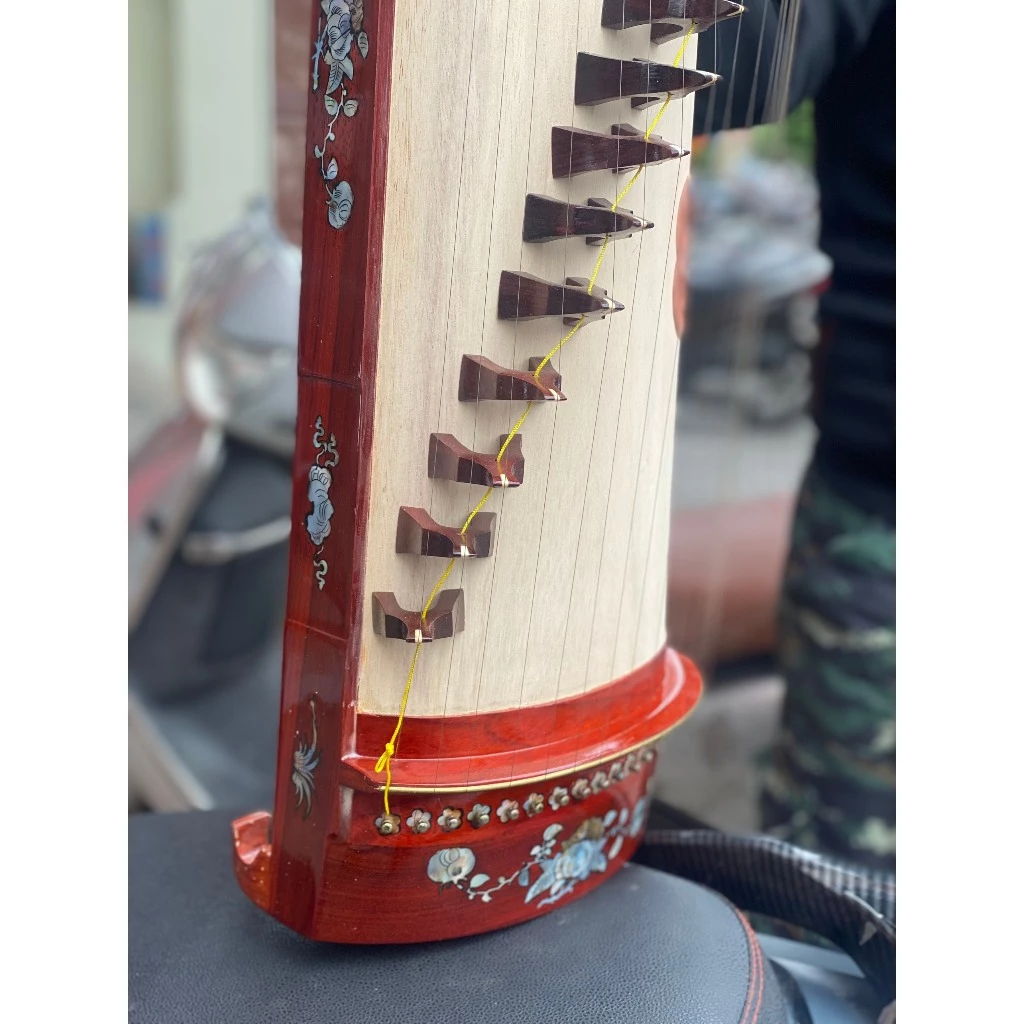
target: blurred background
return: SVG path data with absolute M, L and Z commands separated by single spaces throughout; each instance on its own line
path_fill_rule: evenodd
M 269 806 L 273 791 L 293 432 L 307 75 L 308 3 L 287 0 L 130 0 L 129 167 L 129 620 L 130 810 Z M 811 111 L 804 105 L 781 125 L 726 133 L 694 144 L 688 308 L 680 369 L 668 619 L 671 643 L 699 661 L 711 685 L 696 713 L 664 742 L 657 783 L 662 799 L 689 815 L 725 828 L 750 829 L 756 825 L 754 766 L 776 727 L 783 687 L 775 669 L 775 609 L 794 498 L 815 437 L 806 413 L 817 296 L 828 282 L 830 265 L 817 249 L 817 197 L 810 167 L 814 147 Z

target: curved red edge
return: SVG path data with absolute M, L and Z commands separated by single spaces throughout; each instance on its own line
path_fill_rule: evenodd
M 440 793 L 436 784 L 421 791 L 392 791 L 391 810 L 400 824 L 397 834 L 382 836 L 377 827 L 382 797 L 351 764 L 346 769 L 363 783 L 358 789 L 344 784 L 336 791 L 340 809 L 337 832 L 311 834 L 303 859 L 277 848 L 273 816 L 261 811 L 234 821 L 234 870 L 243 892 L 258 906 L 300 934 L 321 941 L 362 944 L 405 943 L 442 940 L 494 930 L 536 917 L 585 894 L 623 867 L 641 841 L 655 756 L 650 744 L 686 716 L 699 699 L 703 682 L 693 663 L 669 649 L 624 678 L 560 704 L 459 720 L 457 749 L 466 755 L 446 759 L 460 768 L 459 786 Z M 579 733 L 549 732 L 550 739 L 518 750 L 515 779 L 505 774 L 498 789 L 485 781 L 510 761 L 508 753 L 480 751 L 481 735 L 488 743 L 503 742 L 534 714 L 556 713 Z M 456 831 L 440 828 L 443 815 L 454 807 L 462 817 Z M 421 745 L 437 720 L 417 719 L 414 734 Z M 490 900 L 474 899 L 473 881 L 497 887 Z M 437 761 L 422 757 L 419 770 L 429 766 L 432 783 L 437 777 Z M 483 806 L 489 819 L 475 823 L 469 813 Z M 411 826 L 425 814 L 429 825 L 421 834 Z M 412 775 L 417 762 L 408 756 L 400 762 Z M 452 876 L 438 883 L 436 874 L 452 865 Z M 514 804 L 518 814 L 503 817 L 500 812 Z M 546 770 L 531 776 L 529 772 L 542 763 Z M 483 773 L 464 774 L 479 763 Z M 553 883 L 570 871 L 558 890 Z M 301 808 L 285 812 L 301 817 Z
M 398 757 L 392 760 L 393 787 L 423 789 L 511 784 L 534 778 L 559 775 L 648 743 L 678 724 L 696 704 L 702 691 L 702 679 L 694 663 L 667 646 L 648 662 L 624 676 L 585 693 L 559 701 L 476 715 L 405 718 Z M 381 776 L 375 772 L 375 762 L 394 729 L 394 716 L 358 715 L 355 744 L 358 751 L 343 758 L 342 782 L 354 788 L 381 788 Z

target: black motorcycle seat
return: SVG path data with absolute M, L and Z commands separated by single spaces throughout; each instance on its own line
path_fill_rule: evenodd
M 653 869 L 629 865 L 592 893 L 533 922 L 490 934 L 437 944 L 379 947 L 346 947 L 314 943 L 296 935 L 255 908 L 240 892 L 231 869 L 230 813 L 213 811 L 162 815 L 134 815 L 129 818 L 129 1019 L 132 1024 L 270 1024 L 674 1024 L 781 1024 L 789 1019 L 775 973 L 747 922 L 729 902 L 709 890 Z

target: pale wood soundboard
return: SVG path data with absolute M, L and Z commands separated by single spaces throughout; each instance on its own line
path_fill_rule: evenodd
M 413 648 L 372 632 L 371 592 L 392 590 L 406 608 L 421 607 L 447 562 L 394 551 L 399 506 L 419 506 L 444 525 L 459 527 L 483 493 L 483 487 L 427 477 L 430 433 L 449 432 L 472 449 L 494 453 L 525 405 L 521 402 L 459 402 L 461 356 L 479 353 L 503 366 L 526 370 L 528 358 L 546 354 L 568 330 L 558 317 L 517 323 L 497 320 L 498 284 L 502 270 L 520 271 L 560 284 L 569 276 L 589 278 L 600 250 L 578 238 L 535 244 L 522 241 L 525 197 L 531 192 L 584 204 L 590 196 L 613 200 L 631 176 L 604 170 L 552 179 L 551 128 L 559 124 L 603 132 L 624 121 L 644 131 L 660 107 L 633 110 L 627 98 L 590 107 L 573 104 L 577 52 L 671 64 L 681 39 L 652 44 L 648 26 L 616 31 L 601 28 L 601 0 L 483 0 L 439 5 L 398 3 L 395 16 L 378 358 L 358 701 L 360 712 L 397 714 Z M 458 560 L 445 586 L 464 590 L 465 630 L 422 649 L 407 709 L 414 716 L 460 715 L 560 700 L 607 683 L 650 659 L 665 643 L 665 600 L 678 347 L 670 306 L 677 210 L 689 162 L 685 157 L 646 167 L 622 206 L 654 222 L 654 227 L 610 244 L 596 283 L 626 309 L 583 327 L 554 359 L 568 401 L 537 404 L 521 430 L 526 473 L 522 486 L 494 494 L 486 510 L 497 514 L 490 557 Z M 690 147 L 693 98 L 673 99 L 656 133 L 684 150 Z M 690 39 L 682 64 L 695 66 L 697 34 Z

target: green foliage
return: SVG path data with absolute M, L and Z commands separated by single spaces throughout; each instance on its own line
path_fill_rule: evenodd
M 699 176 L 708 177 L 712 175 L 714 168 L 713 151 L 710 146 L 705 144 L 695 143 L 693 147 L 691 158 L 691 171 Z
M 755 153 L 765 159 L 774 160 L 789 160 L 805 166 L 812 166 L 814 158 L 814 137 L 813 102 L 808 100 L 799 105 L 787 119 L 779 123 L 760 126 L 753 129 L 753 144 Z

